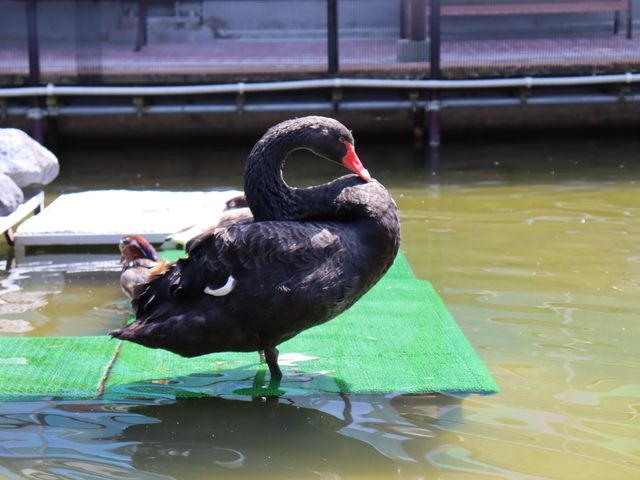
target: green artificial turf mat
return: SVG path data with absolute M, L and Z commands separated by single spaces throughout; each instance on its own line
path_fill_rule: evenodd
M 106 368 L 118 345 L 104 337 L 94 336 L 90 337 L 10 337 L 0 338 L 0 400 L 10 399 L 15 397 L 48 396 L 58 396 L 68 398 L 91 398 L 96 396 L 102 378 L 105 374 Z
M 414 278 L 404 256 L 399 255 L 394 265 L 383 279 L 355 305 L 336 319 L 306 331 L 279 346 L 281 366 L 285 377 L 279 386 L 267 386 L 268 375 L 256 352 L 242 353 L 225 352 L 187 359 L 162 350 L 148 349 L 131 343 L 111 340 L 105 335 L 98 337 L 0 338 L 0 400 L 36 396 L 51 396 L 75 398 L 95 398 L 104 387 L 105 396 L 120 396 L 164 394 L 174 396 L 227 395 L 302 394 L 316 392 L 375 393 L 469 392 L 488 393 L 497 392 L 497 386 L 430 284 Z M 183 252 L 161 252 L 165 258 L 175 258 Z

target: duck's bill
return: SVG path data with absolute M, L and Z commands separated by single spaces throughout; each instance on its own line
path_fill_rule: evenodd
M 345 141 L 345 145 L 347 149 L 347 153 L 342 159 L 342 164 L 348 169 L 356 174 L 362 179 L 367 182 L 371 180 L 371 177 L 369 173 L 363 166 L 355 151 L 355 149 L 353 145 Z

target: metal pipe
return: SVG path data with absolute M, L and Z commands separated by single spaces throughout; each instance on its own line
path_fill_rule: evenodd
M 495 98 L 473 99 L 449 99 L 440 101 L 437 105 L 440 109 L 451 108 L 492 107 L 503 107 L 529 105 L 530 106 L 546 106 L 598 104 L 633 103 L 640 102 L 640 94 L 628 94 L 622 97 L 615 95 L 593 94 L 592 95 L 544 96 L 520 98 Z M 437 106 L 429 105 L 428 108 L 434 108 Z
M 485 107 L 496 107 L 519 106 L 529 102 L 531 98 L 527 99 L 523 102 L 523 100 L 519 98 L 486 98 L 480 99 L 465 98 L 461 99 L 452 99 L 442 100 L 436 103 L 439 109 L 452 108 L 462 108 Z M 430 103 L 430 109 L 433 104 Z
M 26 117 L 28 113 L 29 109 L 29 107 L 23 106 L 10 106 L 5 108 L 2 112 L 3 116 L 21 116 Z
M 590 95 L 580 95 L 572 96 L 569 98 L 564 98 L 560 96 L 546 97 L 532 97 L 526 103 L 533 106 L 542 105 L 579 105 L 584 103 L 597 104 L 623 103 L 628 101 L 633 102 L 637 101 L 640 97 L 639 95 L 627 95 L 621 98 L 619 95 L 599 95 L 594 94 Z
M 184 114 L 227 113 L 236 113 L 241 109 L 235 104 L 207 104 L 205 105 L 152 105 L 139 108 L 133 105 L 115 106 L 61 106 L 49 112 L 44 109 L 44 115 L 70 116 L 115 115 L 151 115 Z M 325 102 L 284 102 L 264 104 L 246 104 L 241 107 L 242 112 L 247 113 L 287 112 L 293 111 L 308 112 L 332 111 L 334 106 L 333 102 L 327 101 Z M 359 101 L 341 103 L 341 110 L 348 111 L 406 109 L 411 107 L 412 101 Z M 6 114 L 10 115 L 16 113 L 27 114 L 26 109 L 17 109 L 13 111 L 8 109 Z
M 306 112 L 304 111 L 317 112 L 329 112 L 333 111 L 334 103 L 330 101 L 323 102 L 317 102 L 287 103 L 289 102 L 266 104 L 260 104 L 256 105 L 248 104 L 243 107 L 243 111 L 251 113 L 286 112 L 291 111 Z
M 126 86 L 122 87 L 112 86 L 98 86 L 94 87 L 82 86 L 57 86 L 51 83 L 46 86 L 0 88 L 0 98 L 11 98 L 35 96 L 160 96 L 218 94 L 229 93 L 242 94 L 250 92 L 269 92 L 331 88 L 380 88 L 403 89 L 436 89 L 440 90 L 463 89 L 518 88 L 573 86 L 582 86 L 623 83 L 628 84 L 640 82 L 640 74 L 628 73 L 621 74 L 565 77 L 531 77 L 496 79 L 450 80 L 404 80 L 343 78 L 272 82 L 192 85 L 180 86 L 148 86 L 144 87 Z
M 328 112 L 333 110 L 333 102 L 326 101 L 322 102 L 284 102 L 264 104 L 246 104 L 241 107 L 234 103 L 224 104 L 182 105 L 150 105 L 139 108 L 134 105 L 113 106 L 61 106 L 37 111 L 25 106 L 9 106 L 3 113 L 8 116 L 32 116 L 36 114 L 46 117 L 59 116 L 129 115 L 203 114 L 225 114 L 241 112 L 255 113 L 305 111 L 317 112 L 324 111 Z M 341 102 L 340 111 L 409 110 L 413 108 L 423 108 L 430 111 L 454 108 L 487 107 L 509 107 L 526 105 L 535 106 L 584 105 L 627 103 L 640 103 L 640 94 L 628 94 L 621 97 L 616 95 L 544 96 L 546 97 L 510 98 L 448 99 L 433 102 L 424 100 L 354 101 Z

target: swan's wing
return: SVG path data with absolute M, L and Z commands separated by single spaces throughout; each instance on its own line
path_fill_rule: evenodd
M 166 304 L 177 302 L 188 302 L 209 292 L 222 290 L 231 280 L 240 282 L 249 274 L 283 269 L 291 274 L 304 270 L 312 270 L 330 256 L 335 257 L 345 250 L 342 237 L 331 232 L 325 224 L 306 222 L 269 221 L 233 225 L 225 230 L 203 234 L 191 247 L 187 258 L 179 260 L 166 271 L 151 280 L 146 288 L 133 303 L 138 317 L 152 318 L 157 316 L 152 312 L 165 310 Z
M 216 236 L 214 242 L 215 260 L 236 274 L 271 267 L 282 267 L 294 271 L 313 267 L 330 255 L 335 255 L 346 249 L 342 239 L 323 224 L 311 222 L 266 221 L 232 226 Z

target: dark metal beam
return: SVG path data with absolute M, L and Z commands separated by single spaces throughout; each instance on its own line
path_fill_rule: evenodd
M 147 0 L 138 0 L 138 20 L 136 40 L 134 48 L 134 51 L 140 51 L 143 46 L 147 44 Z
M 328 73 L 334 75 L 338 73 L 339 69 L 338 31 L 338 21 L 337 0 L 327 0 L 327 29 L 328 51 Z
M 39 86 L 41 81 L 40 76 L 40 62 L 38 33 L 37 14 L 37 0 L 27 0 L 26 5 L 27 40 L 29 69 L 29 82 L 31 86 Z M 32 123 L 32 135 L 34 139 L 41 143 L 44 141 L 44 128 L 42 118 L 33 118 Z M 41 100 L 38 96 L 31 99 L 31 106 L 34 111 L 40 111 L 41 105 Z
M 410 30 L 410 40 L 417 41 L 424 41 L 426 38 L 426 24 L 425 20 L 426 14 L 426 4 L 425 0 L 411 0 Z
M 441 67 L 440 63 L 441 55 L 441 0 L 431 0 L 429 21 L 430 33 L 429 31 L 430 41 L 430 79 L 436 80 L 441 78 Z M 431 109 L 429 112 L 429 146 L 433 149 L 438 149 L 441 142 L 441 113 L 440 109 Z M 431 90 L 430 99 L 433 104 L 438 104 L 439 98 L 439 92 L 435 90 Z
M 429 21 L 430 33 L 429 31 L 430 43 L 430 75 L 431 79 L 439 79 L 441 76 L 441 0 L 431 0 L 431 4 Z

